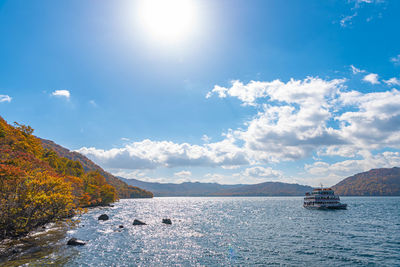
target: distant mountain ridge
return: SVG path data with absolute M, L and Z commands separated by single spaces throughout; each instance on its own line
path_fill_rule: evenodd
M 373 169 L 369 171 L 356 174 L 345 179 L 340 182 L 332 187 L 337 194 L 345 196 L 400 196 L 400 167 L 394 167 L 392 168 L 387 168 Z
M 284 183 L 280 182 L 266 182 L 258 184 L 244 184 L 226 185 L 215 183 L 185 182 L 180 184 L 168 183 L 157 183 L 141 181 L 136 179 L 129 179 L 118 177 L 128 184 L 140 187 L 153 192 L 154 196 L 302 196 L 307 192 L 312 191 L 313 187 L 304 185 Z M 342 196 L 400 196 L 400 168 L 396 167 L 392 168 L 387 168 L 373 169 L 367 172 L 359 173 L 344 179 L 340 182 L 332 187 L 336 193 Z
M 312 191 L 312 187 L 304 185 L 294 184 L 279 182 L 266 182 L 262 183 L 249 185 L 243 185 L 240 187 L 228 189 L 217 192 L 218 195 L 225 196 L 304 196 L 305 193 Z
M 268 182 L 251 185 L 242 184 L 228 185 L 224 185 L 216 183 L 186 182 L 180 184 L 168 183 L 158 183 L 146 182 L 135 179 L 128 179 L 120 177 L 119 178 L 128 184 L 140 187 L 153 192 L 154 196 L 302 196 L 307 192 L 312 190 L 312 187 L 303 185 L 275 182 Z
M 235 185 L 224 185 L 216 183 L 187 182 L 182 183 L 178 184 L 174 183 L 166 183 L 148 182 L 142 181 L 135 179 L 129 179 L 118 177 L 120 179 L 130 185 L 140 187 L 150 191 L 156 196 L 206 196 L 211 195 L 221 190 L 234 188 L 242 186 L 241 184 Z

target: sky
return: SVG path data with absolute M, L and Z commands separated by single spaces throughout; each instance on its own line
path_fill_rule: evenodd
M 107 170 L 118 176 L 156 182 L 173 182 L 196 181 L 229 184 L 243 183 L 248 184 L 275 181 L 313 185 L 333 185 L 348 176 L 374 168 L 400 166 L 400 1 L 378 0 L 356 0 L 260 1 L 232 0 L 106 1 L 0 0 L 0 115 L 10 123 L 17 122 L 33 126 L 36 136 L 52 140 L 69 149 L 82 153 Z

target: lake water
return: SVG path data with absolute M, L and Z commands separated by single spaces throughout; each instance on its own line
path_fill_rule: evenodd
M 348 204 L 348 210 L 327 211 L 303 209 L 301 197 L 206 198 L 165 198 L 122 200 L 109 208 L 94 209 L 81 216 L 79 225 L 67 231 L 65 237 L 53 244 L 50 250 L 48 245 L 36 256 L 25 255 L 25 261 L 9 261 L 8 265 L 26 262 L 34 267 L 52 263 L 67 266 L 169 266 L 173 265 L 190 266 L 243 266 L 266 265 L 317 266 L 321 265 L 338 266 L 346 265 L 357 266 L 400 266 L 400 197 L 342 197 L 342 202 Z M 88 241 L 87 245 L 80 247 L 69 247 L 64 244 L 72 237 Z M 144 226 L 132 226 L 133 219 L 140 219 L 148 224 Z M 111 217 L 109 221 L 97 221 L 98 216 L 105 213 Z M 164 218 L 170 218 L 173 225 L 165 225 L 160 222 Z M 118 225 L 125 225 L 121 230 Z

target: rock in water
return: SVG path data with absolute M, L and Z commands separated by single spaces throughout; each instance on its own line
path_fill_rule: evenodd
M 162 219 L 162 223 L 167 224 L 172 224 L 172 223 L 171 219 Z
M 67 245 L 76 246 L 81 246 L 87 244 L 83 241 L 79 240 L 75 238 L 70 238 L 72 239 L 68 240 Z
M 145 225 L 147 224 L 139 220 L 135 219 L 133 223 L 133 225 Z
M 104 220 L 104 221 L 109 219 L 109 216 L 105 214 L 103 214 L 99 216 L 98 219 L 99 220 Z

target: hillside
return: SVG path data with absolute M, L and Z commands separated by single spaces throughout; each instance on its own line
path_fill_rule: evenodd
M 129 185 L 111 174 L 107 172 L 90 160 L 85 156 L 81 154 L 67 149 L 57 144 L 52 141 L 44 139 L 40 139 L 44 148 L 50 149 L 54 151 L 61 157 L 67 158 L 71 160 L 80 162 L 82 165 L 85 171 L 98 171 L 106 180 L 110 184 L 116 188 L 119 198 L 149 198 L 154 197 L 152 193 L 148 191 L 135 186 Z
M 400 196 L 400 168 L 395 167 L 393 168 L 387 168 L 373 169 L 369 171 L 357 174 L 353 176 L 347 178 L 336 184 L 333 188 L 337 194 L 347 196 Z
M 133 185 L 142 187 L 153 192 L 155 196 L 299 196 L 304 195 L 306 191 L 311 191 L 312 187 L 295 184 L 292 184 L 276 182 L 268 182 L 251 185 L 238 184 L 234 185 L 223 185 L 215 183 L 186 182 L 181 184 L 165 183 L 156 183 L 146 182 L 134 179 L 129 179 L 119 178 L 127 183 Z
M 102 174 L 107 174 L 100 168 L 90 168 L 90 161 L 85 161 L 85 169 L 81 162 L 72 158 L 64 157 L 50 146 L 42 146 L 42 140 L 33 135 L 33 129 L 28 126 L 18 124 L 10 125 L 0 116 L 0 239 L 8 237 L 15 237 L 26 234 L 34 228 L 52 221 L 71 216 L 82 208 L 109 204 L 117 200 L 121 193 L 131 196 L 140 197 L 144 196 L 151 197 L 151 193 L 137 188 L 131 187 L 115 178 L 106 177 Z
M 30 126 L 21 125 L 17 123 L 13 126 L 9 124 L 0 116 L 0 239 L 10 237 L 22 235 L 38 226 L 55 220 L 73 215 L 76 209 L 92 206 L 105 205 L 117 200 L 117 193 L 115 188 L 106 182 L 105 178 L 97 171 L 85 171 L 79 162 L 58 156 L 55 151 L 43 148 L 40 140 L 33 135 L 33 130 Z

